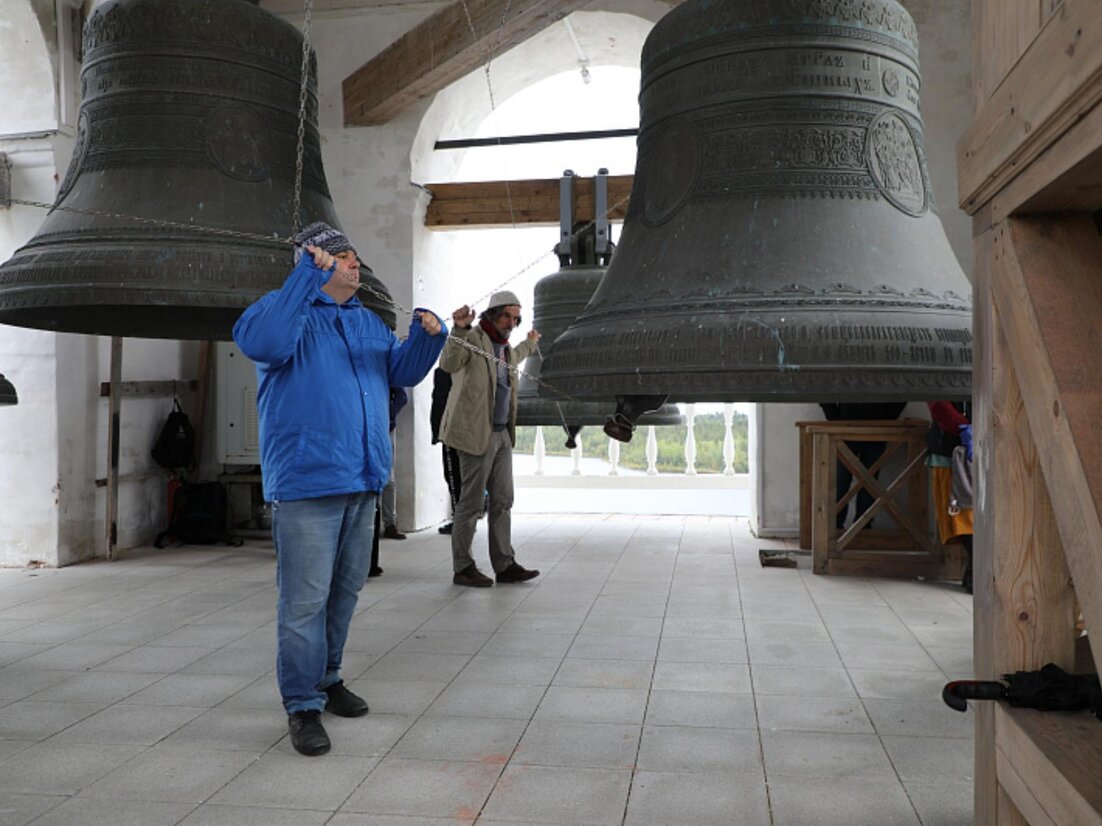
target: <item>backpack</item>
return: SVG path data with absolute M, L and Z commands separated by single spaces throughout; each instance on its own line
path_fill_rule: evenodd
M 151 451 L 152 458 L 159 465 L 168 469 L 192 467 L 194 463 L 195 432 L 186 414 L 182 411 L 178 399 L 174 399 L 174 408 L 169 414 Z
M 959 445 L 953 449 L 952 455 L 950 497 L 948 507 L 948 513 L 952 516 L 959 514 L 961 510 L 973 508 L 972 461 L 967 458 L 967 450 L 963 445 Z
M 160 534 L 154 542 L 155 547 L 163 548 L 170 539 L 185 544 L 213 544 L 220 543 L 235 546 L 241 545 L 243 541 L 230 535 L 226 527 L 228 511 L 227 496 L 224 486 L 218 482 L 188 483 L 181 481 L 172 498 L 168 529 Z

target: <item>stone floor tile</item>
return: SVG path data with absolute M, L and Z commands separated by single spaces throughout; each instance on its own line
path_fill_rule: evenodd
M 559 667 L 559 660 L 555 658 L 511 656 L 494 656 L 480 654 L 475 656 L 456 678 L 457 682 L 471 682 L 510 685 L 549 685 Z
M 78 675 L 37 692 L 28 698 L 38 702 L 89 703 L 98 702 L 107 705 L 123 700 L 162 679 L 164 675 L 154 674 L 83 672 Z
M 355 757 L 341 757 L 330 754 L 318 759 L 304 757 L 300 755 L 267 754 L 254 762 L 210 799 L 209 803 L 264 808 L 320 810 L 335 811 L 357 788 L 376 766 L 377 761 Z
M 593 632 L 586 631 L 583 625 L 583 630 L 577 635 L 567 653 L 567 657 L 607 660 L 655 660 L 659 644 L 659 636 L 640 636 Z
M 197 808 L 182 821 L 178 826 L 332 826 L 342 821 L 331 819 L 331 811 L 286 810 L 267 808 L 263 809 L 221 805 L 205 804 Z M 357 826 L 354 821 L 346 821 L 347 826 Z M 419 826 L 416 824 L 404 824 L 401 826 Z M 370 826 L 384 826 L 373 822 Z M 358 823 L 362 826 L 362 818 Z
M 751 690 L 750 668 L 744 664 L 734 664 L 660 661 L 656 664 L 653 682 L 653 688 L 661 690 L 704 691 L 724 691 L 748 694 Z
M 194 804 L 186 804 L 143 801 L 95 799 L 78 796 L 52 808 L 41 817 L 34 821 L 34 826 L 174 826 L 194 809 Z
M 755 694 L 765 694 L 820 697 L 856 697 L 856 692 L 845 668 L 803 668 L 782 666 L 754 665 L 751 670 L 753 685 Z
M 851 668 L 847 670 L 856 688 L 858 695 L 863 698 L 892 699 L 928 699 L 940 696 L 942 689 L 947 681 L 945 676 L 939 669 L 927 672 L 895 670 L 861 669 Z
M 535 721 L 555 721 L 638 724 L 643 721 L 648 691 L 641 689 L 587 688 L 560 686 L 551 686 L 547 691 L 534 716 Z
M 756 730 L 665 726 L 645 726 L 643 731 L 637 763 L 639 770 L 676 773 L 760 773 L 762 768 L 760 740 Z
M 973 784 L 970 780 L 947 781 L 941 780 L 935 783 L 904 782 L 904 787 L 924 826 L 975 826 Z
M 811 643 L 755 640 L 748 642 L 749 661 L 753 664 L 801 667 L 839 667 L 843 664 L 834 643 Z
M 31 700 L 19 700 L 5 706 L 0 717 L 0 739 L 44 740 L 92 716 L 104 708 L 102 703 L 76 703 L 38 702 Z
M 74 795 L 141 752 L 145 747 L 138 745 L 96 745 L 40 743 L 18 751 L 18 757 L 10 757 L 0 764 L 0 792 L 45 795 Z
M 916 643 L 909 645 L 896 643 L 888 644 L 867 644 L 851 642 L 836 645 L 844 665 L 848 668 L 856 668 L 886 670 L 904 670 L 927 671 L 935 670 L 938 666 L 925 649 Z
M 802 777 L 780 777 L 769 781 L 770 799 L 775 826 L 907 826 L 919 826 L 920 822 L 911 803 L 898 780 L 873 782 L 835 778 L 821 779 Z
M 975 725 L 973 718 L 950 709 L 940 698 L 923 700 L 867 699 L 864 704 L 876 730 L 881 736 L 898 735 L 908 735 L 932 737 L 974 738 Z
M 235 708 L 221 707 L 210 709 L 200 709 L 201 713 L 166 737 L 163 743 L 178 747 L 202 748 L 214 750 L 249 751 L 258 754 L 269 749 L 287 735 L 287 719 L 282 709 L 277 705 L 268 709 Z
M 403 759 L 388 757 L 383 760 L 340 808 L 342 812 L 363 812 L 375 815 L 399 815 L 446 818 L 471 821 L 478 814 L 498 779 L 502 766 L 497 763 L 490 764 L 436 760 Z
M 69 727 L 55 735 L 52 742 L 100 744 L 130 744 L 151 745 L 158 742 L 203 713 L 206 709 L 195 707 L 161 707 L 124 704 L 120 703 L 109 707 Z
M 130 703 L 149 705 L 178 705 L 200 707 L 212 707 L 221 703 L 247 686 L 252 681 L 248 676 L 238 675 L 169 674 L 148 687 L 134 693 L 126 699 Z
M 727 664 L 740 664 L 748 662 L 747 644 L 743 639 L 729 638 L 709 638 L 669 637 L 664 634 L 660 644 L 657 657 L 660 662 L 685 662 Z
M 619 826 L 623 817 L 632 773 L 626 770 L 596 769 L 512 765 L 507 767 L 485 806 L 484 813 L 488 819 L 584 826 Z
M 757 716 L 753 695 L 724 692 L 652 690 L 646 712 L 646 722 L 648 726 L 682 726 L 712 728 L 757 729 Z
M 904 784 L 913 783 L 963 782 L 972 780 L 974 771 L 975 747 L 971 739 L 947 737 L 911 736 L 883 736 L 882 740 L 896 772 Z
M 760 725 L 763 731 L 770 729 L 807 732 L 839 732 L 863 734 L 872 734 L 874 730 L 861 703 L 857 698 L 811 697 L 800 697 L 777 695 L 757 695 L 757 703 Z
M 780 777 L 849 778 L 864 780 L 896 780 L 896 775 L 879 738 L 873 734 L 833 733 L 794 731 L 765 730 L 761 732 L 766 774 L 770 781 Z
M 224 787 L 257 759 L 255 753 L 234 751 L 221 751 L 160 745 L 146 750 L 138 757 L 108 774 L 85 789 L 83 795 L 87 797 L 200 804 Z
M 641 731 L 641 726 L 603 723 L 572 723 L 559 721 L 537 722 L 530 724 L 522 737 L 512 758 L 511 765 L 533 765 L 588 768 L 634 769 Z
M 0 792 L 0 810 L 4 817 L 4 826 L 26 826 L 44 813 L 64 803 L 67 798 L 63 796 L 54 796 L 23 794 Z M 66 821 L 54 821 L 58 823 L 78 824 L 76 819 Z
M 686 774 L 641 771 L 635 774 L 623 826 L 671 826 L 675 824 L 698 826 L 771 826 L 765 783 L 761 776 L 748 772 L 734 775 L 698 773 Z
M 472 682 L 457 682 L 447 687 L 424 712 L 428 716 L 474 717 L 527 720 L 531 718 L 546 692 L 546 686 L 501 685 Z
M 620 660 L 605 660 L 568 657 L 561 664 L 552 681 L 552 685 L 563 686 L 637 689 L 649 688 L 654 668 L 654 661 Z
M 395 745 L 390 752 L 394 757 L 494 763 L 507 763 L 527 725 L 527 721 L 463 717 L 426 717 L 414 724 Z

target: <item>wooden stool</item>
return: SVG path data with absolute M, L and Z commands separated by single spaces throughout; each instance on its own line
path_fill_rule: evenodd
M 887 421 L 797 421 L 800 443 L 800 546 L 812 551 L 814 573 L 871 576 L 925 577 L 932 579 L 960 579 L 962 568 L 960 549 L 948 550 L 932 535 L 929 517 L 929 482 L 925 463 L 928 422 L 919 418 Z M 840 536 L 835 520 L 862 487 L 874 497 L 873 503 Z M 886 442 L 885 452 L 871 467 L 866 468 L 846 442 Z M 905 450 L 905 466 L 901 473 L 887 484 L 875 478 L 892 456 Z M 856 483 L 841 499 L 836 500 L 838 461 L 851 471 Z M 889 515 L 898 527 L 889 529 L 865 529 L 879 512 Z M 906 487 L 905 508 L 895 500 Z

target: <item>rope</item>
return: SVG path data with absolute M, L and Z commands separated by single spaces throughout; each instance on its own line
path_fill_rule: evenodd
M 138 223 L 166 227 L 180 230 L 239 238 L 267 243 L 293 245 L 293 238 L 282 238 L 276 235 L 263 235 L 216 227 L 192 224 L 91 209 L 63 206 L 41 202 L 12 198 L 10 203 L 26 206 L 98 217 L 104 217 L 130 221 Z

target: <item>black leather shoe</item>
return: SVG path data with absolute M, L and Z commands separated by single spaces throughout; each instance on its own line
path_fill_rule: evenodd
M 453 584 L 474 587 L 491 587 L 494 581 L 480 571 L 473 563 L 463 570 L 453 575 Z
M 379 576 L 383 573 L 383 569 L 378 566 L 373 566 L 369 571 L 367 576 L 370 578 Z
M 499 583 L 516 583 L 528 581 L 540 575 L 540 571 L 525 569 L 516 562 L 512 562 L 507 568 L 496 574 L 496 581 Z
M 438 528 L 438 533 L 448 535 L 452 533 L 454 523 L 450 522 L 444 525 L 443 525 Z
M 293 747 L 301 754 L 308 756 L 317 756 L 329 752 L 331 745 L 330 740 L 320 720 L 320 712 L 316 710 L 308 710 L 292 713 L 288 718 L 288 725 Z
M 343 680 L 338 682 L 322 690 L 328 695 L 325 710 L 342 717 L 359 717 L 367 714 L 369 710 L 368 703 L 345 687 Z
M 399 540 L 403 540 L 407 538 L 406 535 L 399 530 L 396 525 L 387 525 L 382 534 L 384 538 Z

